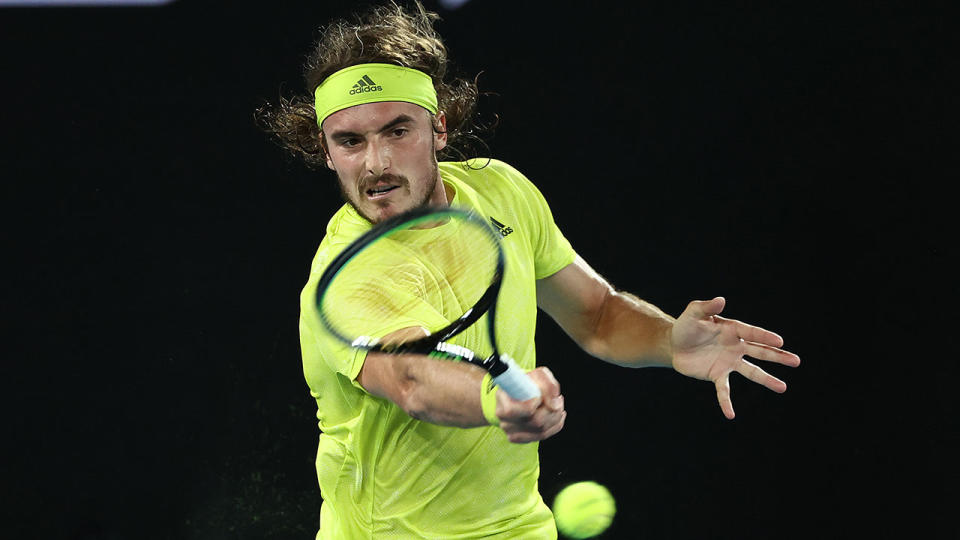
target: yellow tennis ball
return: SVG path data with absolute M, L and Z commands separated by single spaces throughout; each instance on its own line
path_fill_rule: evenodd
M 565 536 L 574 539 L 584 539 L 598 535 L 608 528 L 612 522 L 616 510 L 614 499 L 609 490 L 602 485 L 591 481 L 585 481 L 568 485 L 559 492 L 555 498 L 553 505 L 553 511 L 558 530 Z

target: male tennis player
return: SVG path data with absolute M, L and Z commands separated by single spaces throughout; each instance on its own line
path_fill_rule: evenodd
M 576 253 L 557 227 L 541 192 L 517 170 L 497 160 L 439 161 L 468 135 L 478 90 L 472 82 L 446 79 L 446 49 L 431 25 L 436 17 L 417 3 L 409 10 L 393 5 L 375 8 L 353 21 L 339 21 L 328 26 L 305 68 L 309 94 L 260 111 L 261 124 L 286 147 L 313 165 L 334 170 L 346 203 L 330 220 L 301 297 L 301 342 L 305 377 L 318 406 L 320 437 L 316 466 L 323 501 L 318 538 L 556 538 L 554 519 L 536 489 L 539 470 L 537 443 L 562 429 L 566 415 L 559 384 L 546 367 L 536 367 L 534 340 L 537 307 L 548 313 L 589 355 L 628 367 L 668 366 L 685 375 L 713 382 L 723 414 L 734 418 L 728 379 L 732 371 L 779 393 L 787 385 L 744 359 L 744 355 L 789 366 L 799 365 L 798 356 L 780 349 L 783 340 L 772 332 L 719 316 L 725 300 L 693 301 L 677 320 L 632 295 L 616 291 Z M 519 403 L 485 383 L 489 376 L 476 366 L 415 355 L 360 354 L 326 335 L 316 317 L 315 302 L 316 283 L 326 264 L 355 238 L 389 216 L 426 204 L 463 206 L 494 219 L 502 233 L 509 279 L 500 292 L 511 308 L 498 313 L 498 343 L 532 376 L 543 397 Z M 403 332 L 419 332 L 416 324 Z

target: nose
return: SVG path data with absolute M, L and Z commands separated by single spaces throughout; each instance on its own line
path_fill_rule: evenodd
M 366 151 L 365 162 L 368 174 L 377 177 L 387 172 L 391 164 L 391 158 L 389 145 L 381 143 L 380 141 L 374 140 L 368 143 Z

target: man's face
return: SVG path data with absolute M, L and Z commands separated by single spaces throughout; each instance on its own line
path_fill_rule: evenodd
M 436 152 L 446 146 L 446 134 L 434 132 L 431 114 L 420 106 L 403 102 L 383 102 L 358 105 L 336 112 L 325 119 L 322 127 L 327 149 L 327 166 L 337 173 L 341 190 L 346 200 L 366 219 L 374 224 L 405 211 L 428 204 L 444 204 L 448 202 L 437 167 Z M 445 132 L 445 119 L 441 112 L 436 118 Z

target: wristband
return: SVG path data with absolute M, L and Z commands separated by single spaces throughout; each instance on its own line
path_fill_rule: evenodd
M 498 387 L 493 384 L 491 375 L 488 372 L 484 377 L 481 384 L 481 403 L 483 414 L 489 424 L 493 426 L 499 426 L 500 421 L 496 414 L 496 398 Z

